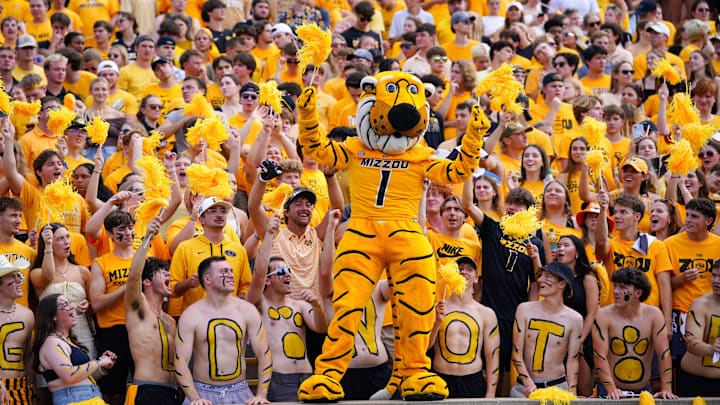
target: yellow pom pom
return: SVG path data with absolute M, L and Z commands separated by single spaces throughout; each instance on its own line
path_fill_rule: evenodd
M 3 115 L 7 116 L 11 115 L 13 111 L 13 107 L 10 100 L 10 97 L 6 90 L 1 80 L 0 83 L 0 111 Z
M 706 405 L 706 401 L 700 396 L 698 396 L 693 400 L 692 405 Z
M 599 305 L 602 307 L 611 304 L 611 294 L 612 288 L 607 270 L 602 264 L 598 262 L 593 262 L 592 267 L 595 271 L 598 282 L 599 290 Z
M 691 123 L 700 123 L 699 113 L 692 100 L 689 94 L 681 92 L 675 94 L 668 107 L 667 116 L 669 124 L 674 125 L 685 125 Z
M 137 207 L 134 214 L 136 221 L 135 227 L 136 231 L 136 237 L 143 238 L 146 232 L 148 224 L 160 213 L 163 208 L 169 207 L 169 203 L 167 199 L 163 198 L 150 198 L 152 199 L 147 199 Z
M 50 221 L 63 222 L 65 214 L 74 212 L 77 205 L 77 196 L 72 187 L 66 180 L 60 179 L 51 183 L 44 188 L 41 199 L 42 207 L 43 211 L 50 210 Z M 40 213 L 41 217 L 45 212 Z
M 297 28 L 296 33 L 299 39 L 303 41 L 303 46 L 298 50 L 297 55 L 299 62 L 299 71 L 304 72 L 307 65 L 313 64 L 316 68 L 323 64 L 328 57 L 331 51 L 332 34 L 328 31 L 323 30 L 317 24 L 313 23 L 307 25 L 303 25 Z
M 655 63 L 655 67 L 651 70 L 652 74 L 658 78 L 662 78 L 670 84 L 673 85 L 678 84 L 681 80 L 680 74 L 676 68 L 665 59 L 663 58 Z
M 47 125 L 48 129 L 54 134 L 59 136 L 63 136 L 66 129 L 69 127 L 76 115 L 75 112 L 64 107 L 60 107 L 59 109 L 54 109 L 49 112 L 49 117 Z
M 73 112 L 76 104 L 76 100 L 75 97 L 72 93 L 68 93 L 64 96 L 63 101 L 63 106 L 69 110 Z
M 186 139 L 191 146 L 199 145 L 200 139 L 204 139 L 209 149 L 216 150 L 220 150 L 221 145 L 229 136 L 228 130 L 219 117 L 215 116 L 210 118 L 198 120 L 194 126 L 189 129 L 186 135 Z
M 155 155 L 156 150 L 160 147 L 160 144 L 162 140 L 163 134 L 155 130 L 150 130 L 150 136 L 142 138 L 142 149 L 144 155 Z
M 108 137 L 109 123 L 103 120 L 100 116 L 96 116 L 89 122 L 86 128 L 88 137 L 92 143 L 102 146 Z
M 640 393 L 639 400 L 639 405 L 654 405 L 655 403 L 654 399 L 651 393 L 647 391 L 643 391 Z
M 261 203 L 275 210 L 283 210 L 283 206 L 285 202 L 290 195 L 293 191 L 293 187 L 286 183 L 282 183 L 271 192 L 265 194 Z
M 17 116 L 28 117 L 36 117 L 39 113 L 41 108 L 41 104 L 40 100 L 36 100 L 31 103 L 20 101 L 13 101 L 11 102 L 13 113 L 13 115 Z
M 523 93 L 523 85 L 516 80 L 513 75 L 513 68 L 504 62 L 499 68 L 485 76 L 476 89 L 476 95 L 478 96 L 489 93 L 491 98 L 491 102 L 490 106 L 493 111 L 511 111 L 520 114 L 523 112 L 523 106 L 516 102 L 519 95 Z
M 705 146 L 716 131 L 712 124 L 690 123 L 682 126 L 681 134 L 681 138 L 687 140 L 690 144 L 694 153 L 697 155 L 703 146 Z
M 576 400 L 578 399 L 572 392 L 568 391 L 555 387 L 550 387 L 536 390 L 529 395 L 529 399 L 541 401 L 541 405 L 545 405 L 549 402 L 552 402 L 556 405 L 566 405 L 570 404 L 572 400 Z
M 532 234 L 533 234 L 542 228 L 543 221 L 538 221 L 538 212 L 536 206 L 533 205 L 526 210 L 518 212 L 514 214 L 508 214 L 502 217 L 500 222 L 500 226 L 504 233 L 515 240 L 523 242 L 530 238 Z
M 205 118 L 215 116 L 214 110 L 212 106 L 201 93 L 196 93 L 193 97 L 190 103 L 186 105 L 185 109 L 183 114 L 189 116 L 196 116 Z
M 596 171 L 602 168 L 605 163 L 606 163 L 604 155 L 601 149 L 593 149 L 588 151 L 586 155 L 585 160 L 589 167 L 591 171 Z
M 191 191 L 205 198 L 214 196 L 223 199 L 230 197 L 233 193 L 230 187 L 229 175 L 226 171 L 219 169 L 212 169 L 200 164 L 192 164 L 186 168 L 186 173 L 188 177 L 188 184 Z
M 583 121 L 582 127 L 583 129 L 584 135 L 588 142 L 591 147 L 598 146 L 605 136 L 607 129 L 607 124 L 598 121 L 591 117 L 586 117 Z
M 281 94 L 277 87 L 277 83 L 274 81 L 268 81 L 260 84 L 259 101 L 260 104 L 267 105 L 273 109 L 275 113 L 279 114 L 281 111 Z
M 439 266 L 437 279 L 438 285 L 438 293 L 442 295 L 441 299 L 445 299 L 445 289 L 449 290 L 450 294 L 455 294 L 461 297 L 467 288 L 467 281 L 459 272 L 457 262 L 453 261 Z
M 685 175 L 690 171 L 694 171 L 697 167 L 697 162 L 696 153 L 694 153 L 690 144 L 687 140 L 683 139 L 674 144 L 671 148 L 670 158 L 667 161 L 667 168 L 672 173 L 680 175 Z
M 158 158 L 153 155 L 145 155 L 135 163 L 144 174 L 145 194 L 146 200 L 156 198 L 168 198 L 171 194 L 171 188 L 172 182 L 170 179 L 166 169 L 163 164 Z

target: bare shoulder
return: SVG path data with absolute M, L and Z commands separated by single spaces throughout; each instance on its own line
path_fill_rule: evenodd
M 697 298 L 691 303 L 690 310 L 696 313 L 703 313 L 707 310 L 713 310 L 717 311 L 719 308 L 712 308 L 716 305 L 714 305 L 713 293 L 708 293 Z
M 483 318 L 484 319 L 489 323 L 497 323 L 497 318 L 496 314 L 491 308 L 486 306 L 479 303 L 477 303 L 477 307 L 479 312 Z
M 20 304 L 16 304 L 16 315 L 17 319 L 22 321 L 27 324 L 34 325 L 35 316 L 33 312 L 28 308 Z
M 608 321 L 608 319 L 614 315 L 614 304 L 613 304 L 599 308 L 598 309 L 597 315 L 595 319 L 598 324 L 602 325 L 606 325 Z
M 658 307 L 646 304 L 641 304 L 641 310 L 642 315 L 641 319 L 649 319 L 654 320 L 658 318 L 664 319 L 663 315 L 661 311 Z

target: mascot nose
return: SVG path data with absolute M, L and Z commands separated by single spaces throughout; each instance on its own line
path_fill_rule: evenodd
M 406 131 L 416 126 L 420 121 L 421 117 L 419 112 L 413 105 L 406 103 L 393 106 L 389 111 L 388 118 L 392 126 L 399 131 Z

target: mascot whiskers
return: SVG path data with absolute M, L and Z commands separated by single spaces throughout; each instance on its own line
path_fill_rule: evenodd
M 316 359 L 315 374 L 301 384 L 298 394 L 300 399 L 307 402 L 340 400 L 345 396 L 340 382 L 352 358 L 355 338 L 364 309 L 383 270 L 387 269 L 395 334 L 394 377 L 388 388 L 392 390 L 398 389 L 405 400 L 439 400 L 448 397 L 447 385 L 440 377 L 430 371 L 431 361 L 425 354 L 434 320 L 436 268 L 432 249 L 416 219 L 425 177 L 437 183 L 460 183 L 471 177 L 478 164 L 483 137 L 490 124 L 478 105 L 473 107 L 471 120 L 456 161 L 433 158 L 434 149 L 417 145 L 427 129 L 430 108 L 426 100 L 427 92 L 432 93 L 432 86 L 425 87 L 416 76 L 401 72 L 385 72 L 364 78 L 361 83 L 363 93 L 359 101 L 356 116 L 358 138 L 349 138 L 343 143 L 330 142 L 320 130 L 315 89 L 306 87 L 297 104 L 300 115 L 299 140 L 306 155 L 320 164 L 347 171 L 350 179 L 352 214 L 348 227 L 338 247 L 334 267 L 334 288 L 333 305 L 335 316 L 330 325 L 321 355 Z

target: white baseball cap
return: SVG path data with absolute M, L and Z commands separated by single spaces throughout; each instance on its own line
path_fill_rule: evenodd
M 232 209 L 232 205 L 226 201 L 223 200 L 216 197 L 209 197 L 204 199 L 200 209 L 199 215 L 202 215 L 206 211 L 212 207 L 217 206 L 225 206 L 228 210 Z
M 119 74 L 119 70 L 117 64 L 113 61 L 107 60 L 99 63 L 97 67 L 97 73 L 99 74 L 105 71 L 112 71 Z
M 670 31 L 669 29 L 664 23 L 660 22 L 656 22 L 646 27 L 646 30 L 651 30 L 665 35 L 669 37 L 670 37 Z

